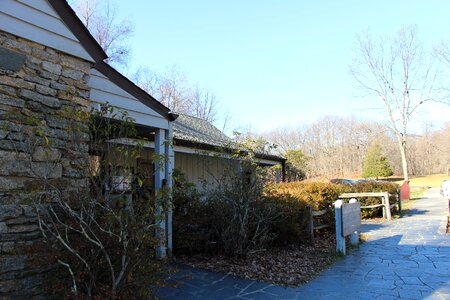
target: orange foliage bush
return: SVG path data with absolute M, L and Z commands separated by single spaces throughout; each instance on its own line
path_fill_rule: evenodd
M 320 210 L 331 206 L 333 202 L 337 200 L 339 195 L 344 192 L 344 186 L 336 184 L 323 182 L 303 181 L 296 182 L 282 183 L 275 185 L 271 185 L 267 191 L 272 195 L 286 197 L 285 195 L 289 195 L 298 201 L 312 207 L 315 210 Z
M 315 210 L 321 210 L 330 207 L 338 199 L 340 194 L 345 193 L 370 192 L 388 192 L 392 195 L 390 199 L 390 203 L 395 202 L 395 195 L 398 190 L 398 185 L 394 183 L 375 181 L 369 181 L 359 182 L 355 185 L 343 184 L 338 184 L 327 182 L 304 181 L 283 183 L 272 185 L 268 188 L 267 192 L 272 198 L 282 200 L 288 198 L 292 198 L 306 206 L 311 206 Z M 380 198 L 367 197 L 359 199 L 362 206 L 376 204 L 380 204 Z M 379 216 L 381 210 L 376 208 L 364 210 L 362 212 L 363 217 L 374 217 Z

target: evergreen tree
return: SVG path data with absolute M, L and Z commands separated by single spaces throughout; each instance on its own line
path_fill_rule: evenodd
M 380 145 L 375 143 L 370 148 L 367 153 L 364 161 L 362 177 L 365 178 L 374 178 L 378 179 L 378 177 L 387 177 L 393 175 L 392 167 L 391 169 L 389 162 L 386 157 L 382 155 Z
M 306 174 L 308 170 L 308 162 L 309 158 L 300 150 L 297 150 L 291 149 L 283 153 L 287 160 L 286 163 L 286 178 L 288 182 L 293 181 L 302 180 L 306 178 Z

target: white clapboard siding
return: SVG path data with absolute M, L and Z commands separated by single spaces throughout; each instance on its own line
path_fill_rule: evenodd
M 134 119 L 137 124 L 145 125 L 151 127 L 167 129 L 169 128 L 168 120 L 141 102 L 133 96 L 112 82 L 106 77 L 95 69 L 92 69 L 90 78 L 87 85 L 91 88 L 90 98 L 92 101 L 93 108 L 97 108 L 99 103 L 103 103 L 107 102 L 116 108 L 128 111 L 130 117 Z
M 21 2 L 26 5 L 33 7 L 38 10 L 39 10 L 44 13 L 52 16 L 56 18 L 58 18 L 58 15 L 48 3 L 47 1 L 25 0 L 19 0 L 19 2 Z
M 207 156 L 198 154 L 192 154 L 177 152 L 175 146 L 175 168 L 182 172 L 185 176 L 186 180 L 195 184 L 200 188 L 205 180 L 209 184 L 215 184 L 222 176 L 224 171 L 233 168 L 233 165 L 237 164 L 236 160 L 223 158 Z
M 46 0 L 0 0 L 0 30 L 4 31 L 35 42 L 61 51 L 71 55 L 79 57 L 88 61 L 94 62 L 93 58 L 90 56 L 70 30 Z

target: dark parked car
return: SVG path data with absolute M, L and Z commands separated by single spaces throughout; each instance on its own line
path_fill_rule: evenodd
M 331 179 L 330 182 L 333 183 L 338 184 L 342 184 L 353 185 L 357 183 L 357 181 L 348 179 L 334 178 L 335 179 Z

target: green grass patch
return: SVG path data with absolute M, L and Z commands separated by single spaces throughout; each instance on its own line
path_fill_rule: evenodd
M 402 201 L 402 214 L 404 215 L 408 215 L 411 209 L 413 209 L 417 200 L 419 200 L 423 198 L 428 188 L 424 187 L 415 187 L 411 189 L 410 198 L 410 200 Z
M 410 178 L 410 187 L 415 186 L 422 187 L 426 186 L 431 187 L 440 187 L 443 180 L 450 179 L 450 176 L 449 176 L 445 174 L 434 174 L 432 175 L 422 176 L 418 176 Z M 395 182 L 401 185 L 403 183 L 403 179 L 395 181 Z
M 415 187 L 411 188 L 410 196 L 410 200 L 416 200 L 420 199 L 424 197 L 424 195 L 428 189 L 424 187 Z

